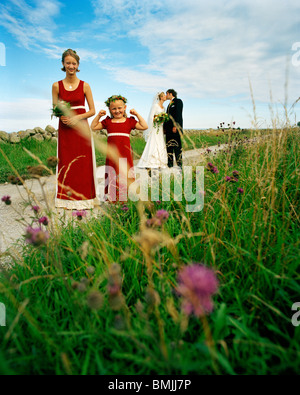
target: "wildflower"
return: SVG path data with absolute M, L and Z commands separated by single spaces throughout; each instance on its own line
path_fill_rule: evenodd
M 238 188 L 238 193 L 243 194 L 244 193 L 244 189 L 242 188 Z
M 82 210 L 80 211 L 76 211 L 71 214 L 75 217 L 77 217 L 78 220 L 82 220 L 83 218 L 87 216 L 86 210 Z
M 234 169 L 233 173 L 232 173 L 235 178 L 239 178 L 239 172 L 235 170 Z
M 44 224 L 42 225 L 47 226 L 49 223 L 49 219 L 45 216 L 40 218 L 39 217 L 38 222 L 40 224 Z
M 104 298 L 102 294 L 99 291 L 95 290 L 89 293 L 87 297 L 87 304 L 91 310 L 100 310 L 103 305 Z
M 154 216 L 150 219 L 148 219 L 146 223 L 148 227 L 155 227 L 160 226 L 165 222 L 166 222 L 169 217 L 169 214 L 167 210 L 161 209 L 156 212 L 155 216 Z
M 238 182 L 238 179 L 234 177 L 228 176 L 225 177 L 226 182 Z
M 212 295 L 216 293 L 218 289 L 218 281 L 213 270 L 210 269 L 201 264 L 196 263 L 185 267 L 179 272 L 178 279 L 178 285 L 176 289 L 179 294 L 182 298 L 182 309 L 187 316 L 193 314 L 197 317 L 200 317 L 208 313 L 212 312 L 213 308 Z
M 109 271 L 108 284 L 107 288 L 108 292 L 109 299 L 109 303 L 112 310 L 120 310 L 123 306 L 125 302 L 125 299 L 122 293 L 122 285 L 121 268 L 119 264 L 115 263 L 113 263 L 110 267 Z
M 48 158 L 47 159 L 47 163 L 48 167 L 53 168 L 55 168 L 57 166 L 58 162 L 58 158 L 53 156 L 52 156 Z
M 121 207 L 121 210 L 125 212 L 126 212 L 130 209 L 125 205 Z
M 38 206 L 33 206 L 32 209 L 36 214 L 40 211 L 40 207 Z
M 40 165 L 32 167 L 31 166 L 27 166 L 27 169 L 29 173 L 32 177 L 38 178 L 42 176 L 45 169 L 44 166 Z
M 212 171 L 214 174 L 218 174 L 219 172 L 220 171 L 216 168 L 218 167 L 213 167 Z
M 158 210 L 156 213 L 156 217 L 162 220 L 167 220 L 169 218 L 169 214 L 168 211 L 161 209 L 163 210 Z
M 9 196 L 3 196 L 1 200 L 3 202 L 7 205 L 11 205 L 12 201 L 11 203 L 11 197 Z
M 44 231 L 40 228 L 36 228 L 28 227 L 26 230 L 25 238 L 27 243 L 36 246 L 40 246 L 47 243 L 47 241 L 49 238 L 49 233 Z

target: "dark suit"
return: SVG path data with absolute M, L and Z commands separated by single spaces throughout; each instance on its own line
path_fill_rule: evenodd
M 176 162 L 179 167 L 182 167 L 182 145 L 181 141 L 180 132 L 183 132 L 183 119 L 182 115 L 183 109 L 183 104 L 182 99 L 174 98 L 172 102 L 168 105 L 167 113 L 169 114 L 171 119 L 164 124 L 164 128 L 166 136 L 166 140 L 168 159 L 168 167 L 173 167 L 173 153 L 175 153 Z M 175 134 L 172 129 L 175 126 L 177 130 Z

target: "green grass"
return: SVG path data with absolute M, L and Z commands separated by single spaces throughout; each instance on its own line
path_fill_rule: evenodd
M 118 205 L 111 205 L 96 219 L 67 223 L 62 217 L 59 224 L 53 223 L 48 244 L 38 248 L 30 246 L 24 248 L 22 256 L 10 270 L 1 272 L 0 301 L 6 305 L 8 326 L 0 328 L 0 373 L 35 374 L 297 374 L 300 370 L 300 327 L 293 327 L 291 306 L 299 300 L 299 188 L 300 180 L 298 166 L 300 137 L 299 130 L 274 131 L 271 138 L 257 145 L 234 145 L 230 151 L 208 159 L 220 170 L 215 174 L 205 171 L 205 204 L 202 212 L 190 213 L 185 212 L 185 202 L 172 201 L 142 205 L 129 202 L 127 213 Z M 215 309 L 206 321 L 192 316 L 188 318 L 181 312 L 180 299 L 174 290 L 179 270 L 192 262 L 201 262 L 216 271 L 220 285 L 218 294 L 214 298 Z M 145 233 L 144 221 L 162 207 L 170 213 L 169 219 L 157 233 Z M 109 296 L 107 285 L 113 278 L 112 268 L 115 261 L 121 266 L 122 290 L 115 299 Z M 88 301 L 90 292 L 96 290 L 102 294 L 103 306 L 97 310 L 90 309 Z M 239 183 L 227 183 L 224 178 L 232 174 L 233 169 L 239 172 Z M 237 187 L 244 188 L 244 194 L 237 193 Z M 74 282 L 83 284 L 82 288 L 74 287 Z

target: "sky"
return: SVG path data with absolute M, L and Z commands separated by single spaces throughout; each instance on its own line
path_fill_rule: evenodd
M 283 125 L 288 117 L 291 125 L 300 121 L 300 101 L 296 103 L 300 95 L 299 83 L 300 71 L 300 3 L 293 0 L 193 0 L 63 0 L 1 0 L 0 8 L 0 130 L 12 132 L 50 125 L 57 127 L 57 119 L 51 119 L 52 100 L 51 95 L 52 84 L 66 76 L 61 70 L 61 55 L 68 47 L 76 50 L 81 60 L 79 78 L 89 83 L 91 87 L 97 112 L 105 108 L 104 101 L 113 94 L 120 94 L 128 98 L 128 108 L 134 108 L 147 120 L 153 98 L 157 92 L 175 89 L 184 104 L 184 129 L 200 129 L 215 128 L 222 122 L 228 123 L 236 122 L 236 127 L 245 128 L 253 127 L 264 128 Z

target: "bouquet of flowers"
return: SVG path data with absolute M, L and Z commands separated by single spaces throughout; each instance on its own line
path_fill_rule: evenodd
M 158 133 L 160 125 L 164 124 L 166 121 L 170 120 L 169 114 L 163 112 L 154 116 L 153 124 L 157 129 L 157 133 Z
M 54 116 L 56 117 L 60 117 L 66 115 L 66 112 L 71 110 L 71 104 L 68 102 L 63 101 L 59 101 L 57 105 L 52 109 L 52 111 L 51 120 Z

